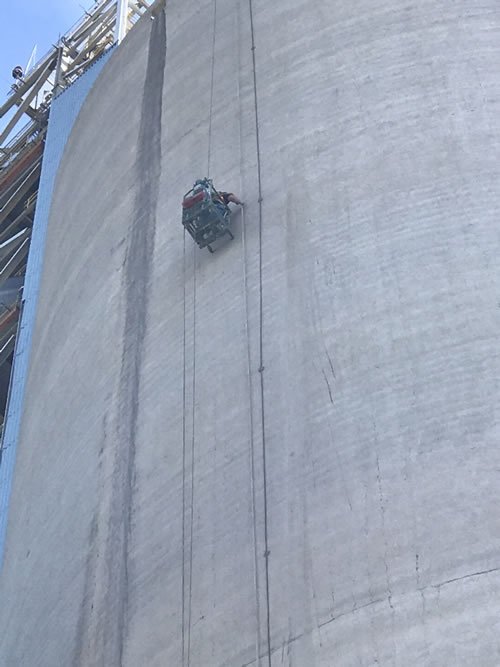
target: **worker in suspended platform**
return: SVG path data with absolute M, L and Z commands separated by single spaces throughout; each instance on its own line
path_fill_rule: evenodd
M 234 237 L 231 230 L 231 220 L 229 204 L 233 203 L 241 206 L 245 204 L 232 192 L 218 191 L 214 188 L 211 178 L 198 179 L 191 190 L 187 192 L 183 199 L 183 213 L 182 222 L 185 229 L 192 237 L 200 248 L 208 247 L 210 252 L 215 252 L 211 244 L 218 239 L 226 235 L 233 239 Z
M 243 203 L 234 193 L 222 191 L 217 191 L 212 185 L 211 192 L 211 196 L 212 200 L 219 211 L 224 217 L 230 215 L 230 211 L 228 207 L 229 203 L 233 203 L 243 207 Z
M 220 204 L 224 207 L 227 207 L 230 202 L 238 205 L 243 206 L 244 204 L 237 196 L 232 193 L 228 192 L 220 191 L 213 189 L 212 194 L 212 199 L 216 204 Z

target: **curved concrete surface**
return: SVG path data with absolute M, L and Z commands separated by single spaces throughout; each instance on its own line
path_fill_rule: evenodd
M 339 3 L 171 0 L 164 16 L 141 22 L 109 59 L 83 108 L 67 146 L 55 189 L 0 590 L 0 664 L 33 666 L 228 666 L 499 665 L 500 529 L 498 518 L 500 327 L 498 207 L 500 167 L 500 20 L 496 0 Z M 236 239 L 213 255 L 198 250 L 180 227 L 180 199 L 195 178 L 210 173 L 219 187 L 240 193 L 247 207 L 234 215 Z

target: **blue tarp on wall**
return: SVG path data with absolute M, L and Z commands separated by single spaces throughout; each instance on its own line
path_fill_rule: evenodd
M 2 565 L 6 536 L 8 513 L 22 413 L 39 289 L 41 277 L 46 235 L 52 196 L 59 164 L 74 123 L 87 96 L 112 50 L 110 49 L 74 83 L 56 98 L 52 102 L 42 166 L 31 244 L 28 259 L 23 295 L 23 307 L 21 323 L 19 328 L 13 368 L 8 409 L 5 421 L 2 454 L 0 466 L 0 569 Z

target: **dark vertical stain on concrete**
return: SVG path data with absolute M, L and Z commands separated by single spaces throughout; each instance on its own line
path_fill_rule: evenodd
M 100 584 L 104 589 L 96 592 L 93 604 L 86 604 L 84 628 L 79 627 L 80 633 L 92 635 L 90 654 L 85 649 L 85 643 L 81 638 L 76 664 L 92 664 L 96 667 L 122 667 L 130 612 L 129 601 L 130 539 L 133 521 L 133 501 L 135 482 L 135 463 L 141 379 L 150 291 L 161 168 L 162 101 L 166 55 L 166 22 L 164 9 L 155 17 L 151 28 L 147 69 L 143 95 L 136 167 L 136 193 L 133 218 L 130 225 L 123 279 L 125 318 L 117 413 L 117 438 L 115 459 L 112 465 L 112 486 L 109 501 L 108 524 L 103 532 L 106 536 L 104 557 L 100 567 L 101 573 Z
M 139 407 L 139 395 L 150 288 L 155 237 L 156 218 L 161 168 L 161 134 L 162 102 L 166 53 L 166 28 L 165 13 L 163 10 L 153 22 L 150 40 L 147 70 L 143 97 L 138 152 L 136 165 L 137 185 L 133 226 L 131 230 L 124 274 L 126 310 L 123 351 L 120 384 L 119 425 L 119 449 L 117 463 L 116 488 L 112 516 L 119 525 L 115 547 L 109 554 L 111 558 L 110 571 L 115 567 L 118 574 L 115 610 L 112 599 L 110 613 L 116 613 L 116 647 L 113 651 L 113 661 L 105 660 L 106 665 L 122 665 L 123 651 L 126 637 L 129 583 L 129 544 L 132 522 L 137 426 Z
M 73 663 L 76 667 L 82 667 L 85 663 L 84 658 L 87 652 L 87 645 L 89 637 L 89 620 L 93 607 L 93 598 L 95 589 L 98 553 L 97 536 L 98 538 L 98 519 L 96 510 L 92 520 L 89 537 L 89 549 L 86 557 L 85 570 L 85 577 L 83 601 L 77 623 Z

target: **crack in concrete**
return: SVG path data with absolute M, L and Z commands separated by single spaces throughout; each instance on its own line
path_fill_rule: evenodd
M 395 610 L 388 596 L 384 596 L 348 610 L 316 625 L 316 626 L 291 637 L 283 642 L 277 647 L 271 648 L 270 655 L 272 655 L 279 651 L 283 652 L 286 647 L 296 642 L 305 636 L 333 623 L 345 617 L 353 615 L 373 605 L 385 603 L 389 603 L 392 614 Z M 500 567 L 497 567 L 476 572 L 459 577 L 454 578 L 435 584 L 431 584 L 422 588 L 416 589 L 422 596 L 426 590 L 433 588 L 438 590 L 442 587 L 463 580 L 493 573 L 500 572 Z M 256 658 L 252 661 L 242 664 L 241 667 L 250 667 L 256 663 Z M 259 661 L 268 656 L 267 652 L 260 656 Z M 412 590 L 404 595 L 416 592 Z
M 387 602 L 387 596 L 371 601 L 363 605 L 356 607 L 318 624 L 314 627 L 304 631 L 301 633 L 290 637 L 278 646 L 272 648 L 270 652 L 271 656 L 280 651 L 283 653 L 286 648 L 306 636 L 344 617 L 355 614 L 360 611 L 366 608 L 379 603 Z M 242 664 L 241 667 L 250 667 L 256 663 L 258 659 L 253 659 L 252 661 Z M 259 660 L 262 660 L 268 656 L 267 652 L 259 656 Z
M 436 584 L 430 584 L 424 587 L 417 589 L 422 592 L 431 588 L 439 589 L 444 586 L 461 581 L 472 578 L 498 572 L 500 571 L 500 567 L 498 567 L 485 570 L 479 571 L 450 579 Z
M 330 384 L 327 377 L 323 369 L 322 372 L 327 386 L 329 395 L 330 401 L 332 404 L 334 403 L 331 389 Z

